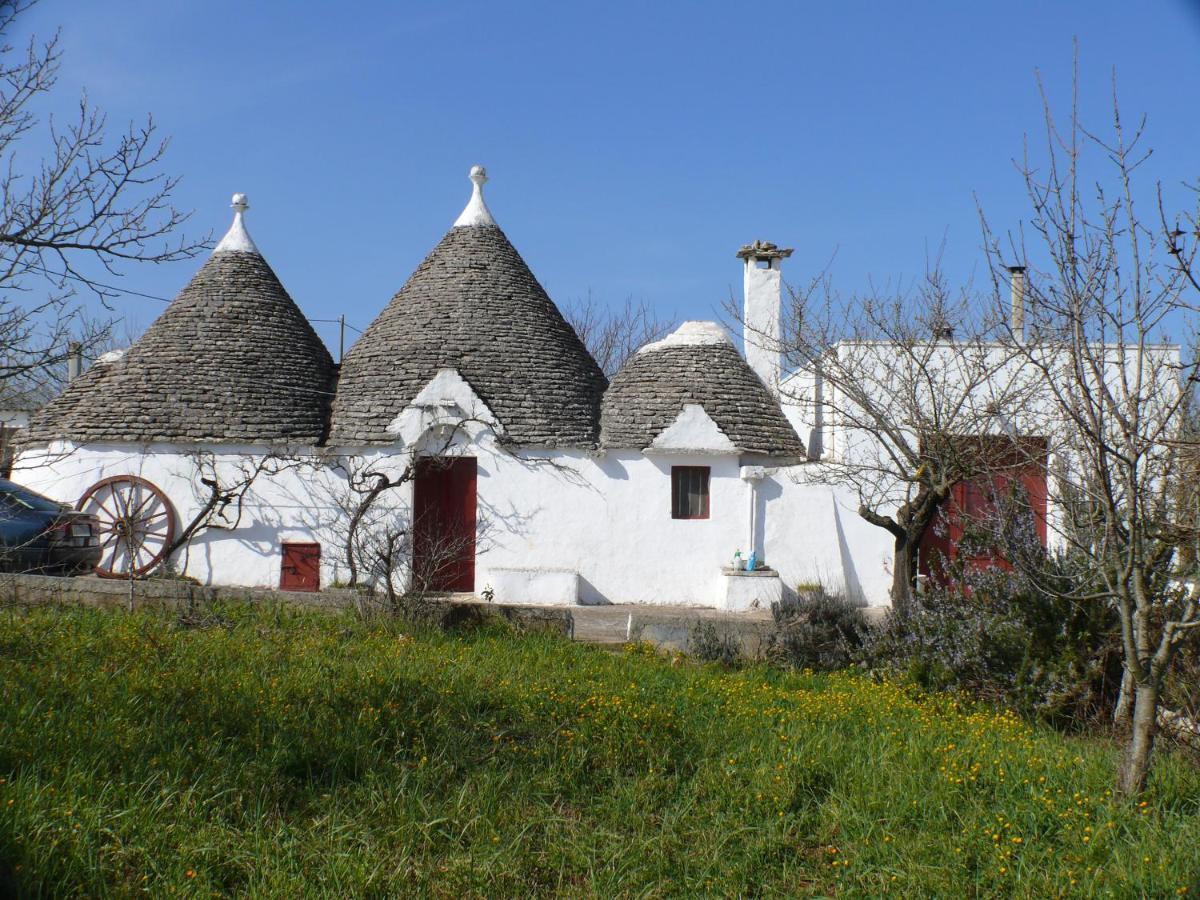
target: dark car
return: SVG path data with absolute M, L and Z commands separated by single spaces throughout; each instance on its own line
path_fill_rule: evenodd
M 0 571 L 64 574 L 77 574 L 93 571 L 100 559 L 100 526 L 95 516 L 74 510 L 6 479 L 0 478 Z

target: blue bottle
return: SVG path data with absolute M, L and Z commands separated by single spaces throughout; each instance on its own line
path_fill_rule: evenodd
M 757 564 L 757 557 L 756 552 L 752 551 L 749 557 L 747 565 L 747 571 L 755 571 Z

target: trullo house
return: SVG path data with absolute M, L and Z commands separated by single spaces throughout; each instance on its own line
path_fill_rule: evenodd
M 247 198 L 235 194 L 233 225 L 189 283 L 129 350 L 103 358 L 35 416 L 12 477 L 58 499 L 93 510 L 108 524 L 103 574 L 124 576 L 166 566 L 206 583 L 309 589 L 382 577 L 448 591 L 486 593 L 500 602 L 688 604 L 733 609 L 765 606 L 799 584 L 817 582 L 866 603 L 887 603 L 892 546 L 889 535 L 858 517 L 855 499 L 813 477 L 816 448 L 837 443 L 777 398 L 783 373 L 780 355 L 746 340 L 745 356 L 716 322 L 691 321 L 640 349 L 609 382 L 488 209 L 483 196 L 486 173 L 476 166 L 470 199 L 462 214 L 347 353 L 338 367 L 246 230 Z M 744 273 L 746 325 L 770 334 L 781 318 L 781 268 L 791 251 L 757 242 L 737 253 Z M 732 568 L 736 551 L 767 564 L 749 575 Z M 370 311 L 377 298 L 352 298 L 353 309 Z

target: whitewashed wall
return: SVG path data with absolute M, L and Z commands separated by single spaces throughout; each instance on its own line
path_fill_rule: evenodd
M 213 530 L 201 532 L 176 560 L 180 570 L 204 583 L 252 586 L 279 586 L 282 541 L 308 541 L 327 531 L 337 512 L 319 499 L 331 493 L 322 486 L 333 474 L 308 467 L 257 480 L 246 500 L 240 526 L 233 531 Z M 22 453 L 14 465 L 12 479 L 57 500 L 74 505 L 90 486 L 103 478 L 118 475 L 140 475 L 167 493 L 176 509 L 180 529 L 203 507 L 205 488 L 199 484 L 194 460 L 171 445 L 99 445 L 77 448 L 69 444 L 55 444 L 47 449 Z M 218 467 L 228 469 L 262 457 L 266 448 L 250 446 L 195 447 L 212 452 Z M 323 547 L 323 564 L 330 548 Z
M 740 460 L 734 455 L 672 454 L 649 456 L 633 451 L 592 454 L 581 451 L 509 454 L 486 431 L 458 442 L 452 451 L 478 459 L 478 535 L 476 592 L 490 585 L 493 569 L 520 568 L 573 570 L 579 574 L 581 602 L 717 606 L 723 587 L 719 572 L 739 549 L 746 557 L 753 549 L 781 574 L 787 586 L 816 581 L 871 603 L 887 603 L 889 545 L 886 534 L 863 523 L 854 512 L 853 500 L 805 476 L 804 470 L 770 469 L 756 487 L 741 477 Z M 313 464 L 259 479 L 246 501 L 241 526 L 234 531 L 203 531 L 178 563 L 182 571 L 204 583 L 278 586 L 283 541 L 319 541 L 322 545 L 322 584 L 346 579 L 342 550 L 345 516 L 335 499 L 346 494 L 341 474 Z M 181 523 L 189 520 L 201 506 L 193 460 L 173 447 L 110 446 L 78 448 L 62 445 L 20 457 L 13 479 L 61 501 L 73 503 L 96 481 L 115 474 L 139 474 L 162 488 L 175 504 Z M 710 465 L 710 519 L 671 519 L 671 465 Z M 219 465 L 233 466 L 266 452 L 262 447 L 213 447 Z M 411 504 L 411 484 L 387 495 L 387 505 L 402 512 Z M 402 469 L 408 457 L 374 452 L 356 456 Z M 758 546 L 750 545 L 751 518 Z

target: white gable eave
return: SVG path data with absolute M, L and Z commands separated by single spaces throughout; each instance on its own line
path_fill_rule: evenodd
M 397 436 L 399 445 L 406 447 L 414 446 L 432 432 L 456 429 L 471 440 L 475 440 L 485 433 L 490 432 L 498 436 L 504 434 L 504 428 L 489 407 L 476 393 L 458 371 L 452 368 L 442 368 L 387 427 L 386 431 Z
M 645 453 L 735 455 L 739 453 L 739 449 L 720 428 L 700 404 L 689 403 L 685 405 L 672 424 L 662 431 L 646 449 Z

